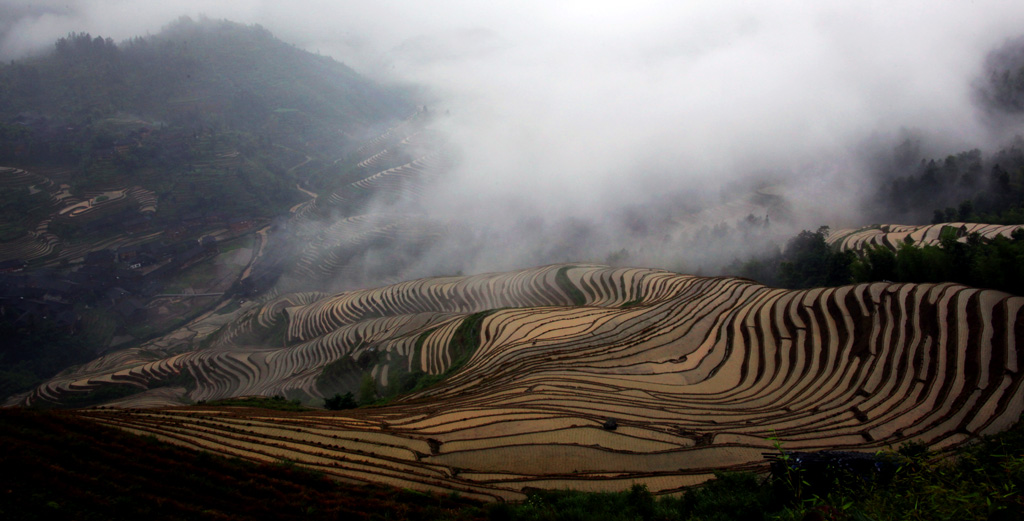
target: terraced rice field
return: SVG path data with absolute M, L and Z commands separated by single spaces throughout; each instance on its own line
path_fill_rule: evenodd
M 388 214 L 379 213 L 349 217 L 337 220 L 327 226 L 314 222 L 297 224 L 295 233 L 303 237 L 302 246 L 289 277 L 297 285 L 327 283 L 340 277 L 348 281 L 359 280 L 367 267 L 360 261 L 370 250 L 383 245 L 392 245 L 396 243 L 407 245 L 420 244 L 435 240 L 445 233 L 444 227 L 423 220 L 414 215 Z
M 298 214 L 299 217 L 325 216 L 340 210 L 344 215 L 354 209 L 358 209 L 372 197 L 376 202 L 387 205 L 415 198 L 420 195 L 425 186 L 434 180 L 445 163 L 439 153 L 433 152 L 401 165 L 376 172 L 321 196 L 316 198 L 311 205 Z
M 388 146 L 395 143 L 403 141 L 420 130 L 420 123 L 424 120 L 428 118 L 428 114 L 422 110 L 417 110 L 416 112 L 380 134 L 361 146 L 355 153 L 355 157 L 366 158 L 371 158 L 382 152 L 387 150 Z
M 123 209 L 126 204 L 133 204 L 143 214 L 157 212 L 157 198 L 154 192 L 138 186 L 91 191 L 77 197 L 70 194 L 68 185 L 57 186 L 50 178 L 36 173 L 9 167 L 0 167 L 0 188 L 27 188 L 33 193 L 44 192 L 48 197 L 49 202 L 46 209 L 60 220 L 83 221 L 93 214 Z M 57 266 L 62 260 L 73 260 L 82 257 L 90 251 L 99 250 L 116 244 L 127 245 L 139 241 L 125 238 L 111 238 L 104 244 L 85 244 L 67 245 L 56 235 L 50 232 L 51 218 L 36 222 L 25 222 L 29 229 L 28 233 L 16 239 L 0 244 L 0 261 L 14 259 L 30 261 L 47 258 L 47 267 Z
M 45 220 L 37 222 L 27 216 L 20 222 L 29 231 L 20 237 L 0 244 L 0 261 L 19 259 L 29 261 L 50 255 L 59 244 L 60 239 L 48 231 L 50 220 Z M 27 189 L 33 194 L 43 192 L 48 195 L 48 210 L 56 210 L 60 205 L 65 191 L 55 185 L 49 178 L 35 173 L 20 169 L 8 167 L 0 167 L 0 189 Z
M 953 228 L 956 232 L 959 241 L 966 241 L 968 236 L 977 233 L 981 238 L 990 239 L 1000 236 L 1011 237 L 1014 231 L 1024 228 L 1024 225 L 1000 225 L 977 223 L 952 222 L 922 226 L 886 224 L 854 229 L 841 229 L 830 232 L 826 238 L 827 243 L 837 247 L 842 251 L 860 251 L 870 246 L 882 246 L 894 250 L 908 239 L 918 246 L 939 245 L 942 229 Z
M 798 291 L 772 289 L 744 279 L 696 277 L 649 269 L 618 269 L 589 265 L 557 265 L 508 273 L 418 280 L 381 288 L 328 295 L 313 293 L 284 295 L 258 305 L 222 330 L 210 347 L 156 359 L 146 348 L 116 353 L 40 387 L 20 403 L 60 398 L 110 381 L 145 387 L 184 370 L 196 378 L 196 389 L 160 387 L 118 402 L 123 408 L 170 404 L 183 395 L 195 400 L 247 394 L 316 393 L 315 378 L 326 363 L 346 357 L 369 360 L 365 368 L 380 382 L 416 369 L 436 375 L 451 366 L 457 337 L 472 312 L 494 310 L 480 321 L 477 349 L 461 368 L 437 385 L 407 396 L 390 406 L 341 412 L 281 413 L 213 407 L 82 411 L 94 420 L 184 445 L 255 460 L 287 459 L 353 482 L 379 482 L 421 490 L 456 491 L 473 497 L 520 499 L 529 487 L 620 490 L 640 481 L 656 492 L 671 492 L 709 479 L 716 470 L 762 469 L 764 452 L 771 452 L 773 435 L 789 449 L 876 450 L 916 439 L 940 450 L 1007 427 L 1018 419 L 1024 406 L 1020 361 L 1024 332 L 1024 298 L 952 284 L 870 284 Z M 255 344 L 277 330 L 279 345 Z M 615 429 L 604 428 L 609 417 L 618 423 Z
M 343 289 L 385 284 L 408 279 L 403 272 L 420 253 L 450 231 L 447 225 L 433 220 L 417 210 L 416 202 L 428 185 L 436 180 L 450 165 L 440 135 L 424 127 L 426 114 L 417 112 L 367 143 L 350 158 L 356 167 L 339 178 L 346 179 L 339 186 L 336 179 L 319 188 L 320 193 L 307 192 L 314 199 L 292 206 L 291 233 L 301 249 L 283 278 L 281 286 L 291 288 Z
M 48 232 L 49 220 L 43 220 L 32 231 L 14 240 L 0 244 L 0 261 L 19 259 L 29 261 L 45 257 L 53 253 L 55 249 L 60 243 L 60 238 Z

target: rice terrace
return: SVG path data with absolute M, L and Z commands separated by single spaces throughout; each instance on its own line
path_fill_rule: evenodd
M 571 100 L 528 91 L 555 129 L 540 131 L 528 122 L 533 104 L 504 105 L 489 94 L 467 105 L 429 73 L 418 86 L 390 69 L 453 71 L 510 48 L 486 31 L 410 40 L 395 47 L 364 76 L 333 58 L 282 42 L 261 26 L 185 16 L 156 33 L 122 42 L 73 32 L 43 53 L 0 64 L 0 331 L 0 436 L 11 449 L 0 462 L 28 473 L 0 481 L 0 515 L 16 518 L 113 518 L 606 519 L 1021 519 L 1024 512 L 1024 181 L 1024 83 L 1024 39 L 984 47 L 970 102 L 989 140 L 974 150 L 917 129 L 859 136 L 850 157 L 795 149 L 792 165 L 764 152 L 754 162 L 717 158 L 745 174 L 727 174 L 692 158 L 726 147 L 717 131 L 653 131 L 593 99 L 578 113 Z M 653 157 L 622 171 L 618 157 L 641 152 Z M 458 88 L 499 88 L 498 74 Z
M 161 388 L 118 402 L 119 408 L 81 413 L 100 422 L 217 453 L 259 460 L 288 459 L 345 479 L 435 491 L 457 491 L 470 497 L 521 499 L 527 487 L 612 491 L 642 480 L 654 492 L 674 491 L 709 480 L 717 469 L 746 470 L 760 467 L 773 435 L 798 450 L 836 448 L 874 450 L 913 439 L 941 449 L 1013 424 L 1024 408 L 1018 362 L 1024 298 L 956 285 L 875 284 L 800 291 L 775 290 L 741 279 L 691 277 L 653 270 L 558 265 L 508 274 L 424 280 L 330 297 L 302 295 L 280 297 L 252 310 L 211 348 L 146 363 L 123 356 L 95 362 L 48 384 L 25 400 L 55 399 L 103 384 L 150 386 L 178 375 L 190 375 L 195 387 L 186 394 L 195 401 L 300 390 L 317 396 L 316 379 L 324 366 L 343 357 L 361 361 L 382 387 L 408 373 L 443 374 L 461 357 L 469 358 L 440 384 L 405 396 L 387 407 L 362 409 L 345 415 L 314 413 L 270 414 L 201 407 L 142 410 L 125 407 L 167 405 L 187 388 Z M 280 321 L 288 323 L 284 348 L 245 349 L 246 339 Z M 458 338 L 480 311 L 488 311 L 465 345 Z

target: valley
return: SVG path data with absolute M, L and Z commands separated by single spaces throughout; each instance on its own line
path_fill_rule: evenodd
M 938 461 L 1017 430 L 1024 407 L 1024 267 L 1024 225 L 1017 221 L 1024 195 L 1024 152 L 1020 139 L 987 156 L 976 150 L 929 161 L 915 156 L 890 172 L 874 171 L 862 206 L 881 210 L 853 226 L 800 231 L 812 217 L 800 178 L 767 172 L 715 186 L 668 187 L 656 196 L 614 205 L 595 196 L 591 218 L 568 210 L 575 194 L 558 193 L 504 202 L 520 213 L 504 221 L 501 204 L 479 214 L 482 173 L 458 139 L 458 117 L 411 87 L 374 83 L 336 61 L 286 45 L 260 26 L 183 18 L 160 33 L 119 44 L 83 33 L 58 40 L 53 53 L 0 68 L 0 78 L 19 88 L 0 89 L 0 216 L 0 333 L 12 340 L 0 355 L 2 404 L 19 421 L 134 434 L 167 450 L 182 448 L 243 465 L 286 465 L 285 474 L 357 487 L 387 486 L 482 517 L 482 504 L 528 504 L 543 491 L 622 492 L 673 498 L 741 476 L 767 477 L 771 457 L 821 451 L 880 453 L 919 447 Z M 907 224 L 869 224 L 875 218 L 904 217 Z

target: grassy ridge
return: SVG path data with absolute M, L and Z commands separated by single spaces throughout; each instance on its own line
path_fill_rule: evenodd
M 439 383 L 459 370 L 479 348 L 484 318 L 494 313 L 497 310 L 487 310 L 467 315 L 454 332 L 448 347 L 452 362 L 444 373 L 430 374 L 419 369 L 407 370 L 408 358 L 398 357 L 390 362 L 388 369 L 388 378 L 389 384 L 386 389 L 381 390 L 379 398 L 373 401 L 360 397 L 359 405 L 383 405 L 389 403 L 402 395 L 423 390 Z M 362 355 L 358 361 L 347 356 L 326 365 L 317 379 L 317 388 L 326 396 L 336 393 L 340 396 L 345 391 L 352 393 L 354 398 L 357 387 L 363 387 L 370 367 L 379 361 L 380 353 L 376 351 Z M 418 367 L 424 342 L 436 329 L 431 329 L 419 334 L 413 351 L 414 367 Z M 371 395 L 360 388 L 360 395 Z
M 559 269 L 556 274 L 556 284 L 569 296 L 572 301 L 573 305 L 582 306 L 586 304 L 586 298 L 582 291 L 568 278 L 567 271 L 571 268 L 568 266 Z
M 378 404 L 388 403 L 401 395 L 420 391 L 436 385 L 460 370 L 480 346 L 483 320 L 497 310 L 487 310 L 467 315 L 454 332 L 448 347 L 452 362 L 444 373 L 430 374 L 417 369 L 409 372 L 405 371 L 401 364 L 393 365 L 389 379 L 392 383 L 387 390 L 386 396 Z M 419 358 L 423 343 L 433 330 L 422 333 L 417 340 L 415 353 Z

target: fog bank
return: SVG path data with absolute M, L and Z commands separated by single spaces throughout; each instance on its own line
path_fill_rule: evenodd
M 625 248 L 632 264 L 682 268 L 723 262 L 804 227 L 864 225 L 870 218 L 859 214 L 862 198 L 875 190 L 867 173 L 872 154 L 895 144 L 908 128 L 922 136 L 928 152 L 940 155 L 976 147 L 993 149 L 1021 129 L 1016 120 L 992 126 L 976 104 L 976 86 L 988 52 L 1021 33 L 1024 3 L 1003 1 L 951 2 L 861 2 L 841 6 L 814 2 L 732 2 L 701 5 L 666 1 L 614 2 L 326 1 L 280 2 L 232 0 L 210 4 L 174 0 L 151 4 L 93 0 L 77 2 L 4 2 L 0 56 L 10 59 L 45 47 L 69 31 L 85 31 L 118 39 L 154 32 L 181 14 L 262 24 L 280 38 L 311 51 L 329 55 L 381 80 L 420 84 L 426 105 L 439 115 L 433 126 L 445 134 L 458 166 L 427 192 L 420 209 L 433 219 L 472 231 L 450 244 L 439 243 L 416 271 L 449 270 L 483 271 L 565 260 L 599 260 Z M 700 254 L 688 250 L 702 228 L 722 221 L 734 228 L 745 215 L 769 219 L 772 231 L 757 241 L 742 232 L 728 245 L 705 244 Z M 767 187 L 785 199 L 785 204 L 749 202 L 756 189 Z

